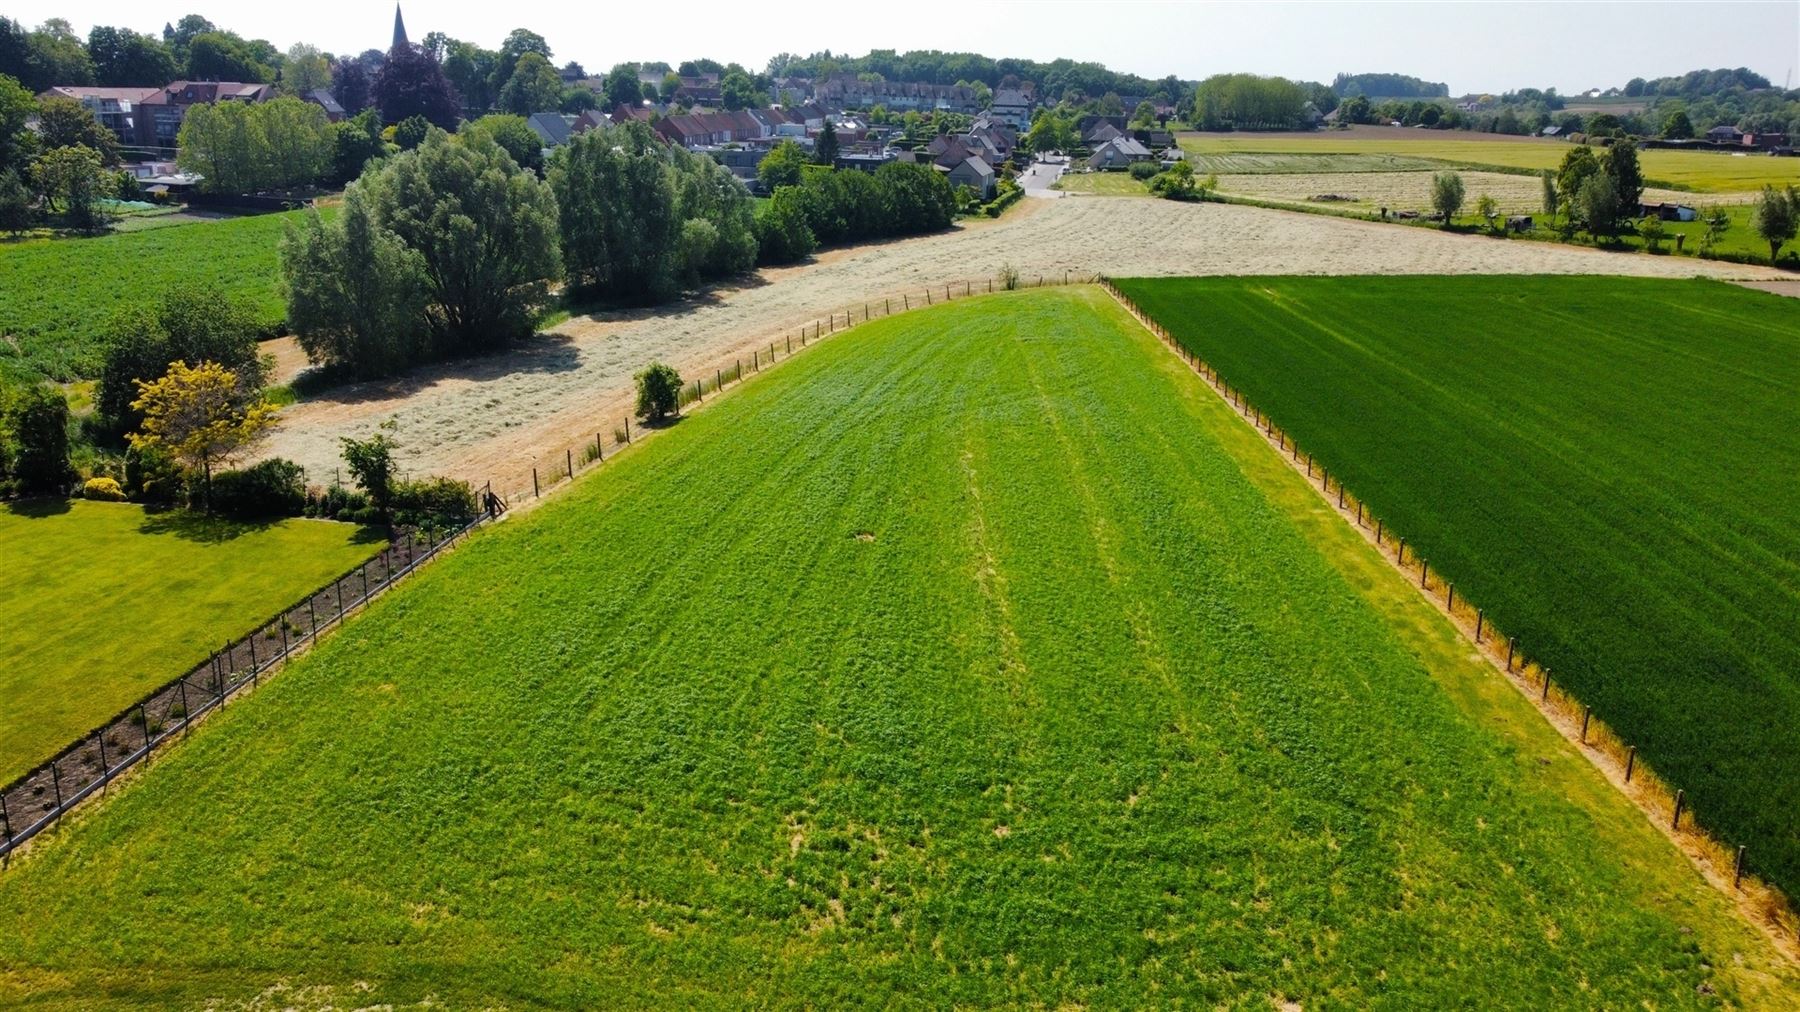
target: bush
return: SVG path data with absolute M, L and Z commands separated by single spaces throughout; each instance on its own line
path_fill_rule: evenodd
M 116 502 L 125 501 L 126 495 L 117 481 L 109 477 L 99 477 L 90 479 L 84 483 L 82 490 L 82 498 L 90 500 Z
M 799 187 L 783 187 L 775 191 L 769 203 L 757 218 L 755 225 L 759 248 L 759 262 L 767 264 L 783 264 L 795 262 L 809 255 L 816 248 L 817 240 L 808 223 L 803 194 Z
M 477 515 L 476 495 L 468 482 L 434 476 L 426 479 L 396 482 L 392 487 L 391 509 L 393 521 L 396 525 L 438 532 L 460 529 Z
M 276 457 L 241 470 L 220 472 L 212 476 L 211 501 L 213 509 L 223 515 L 244 519 L 296 516 L 304 515 L 306 500 L 303 468 L 291 461 Z
M 124 487 L 128 494 L 144 502 L 167 504 L 179 501 L 185 491 L 181 468 L 168 453 L 159 447 L 146 447 L 132 450 L 126 457 Z
M 19 392 L 7 414 L 4 429 L 10 432 L 14 445 L 10 453 L 12 479 L 21 494 L 64 495 L 76 476 L 69 459 L 69 411 L 66 398 L 60 389 L 47 385 L 36 385 Z
M 660 363 L 654 363 L 635 376 L 637 390 L 636 415 L 648 421 L 658 421 L 678 410 L 682 381 L 680 375 L 673 367 Z
M 1159 170 L 1157 163 L 1149 161 L 1139 161 L 1131 164 L 1128 171 L 1132 178 L 1141 182 L 1146 181 L 1158 174 Z
M 333 486 L 324 490 L 308 489 L 304 516 L 324 519 L 349 519 L 363 511 L 371 508 L 370 498 L 363 492 L 338 486 Z

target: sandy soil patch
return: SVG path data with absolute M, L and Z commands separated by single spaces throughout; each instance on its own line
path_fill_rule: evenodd
M 1353 197 L 1354 202 L 1334 202 L 1329 205 L 1370 211 L 1383 207 L 1398 210 L 1430 210 L 1433 172 L 1427 171 L 1349 172 L 1297 174 L 1235 174 L 1219 176 L 1220 192 L 1275 201 L 1309 203 L 1313 196 L 1328 194 Z M 1478 171 L 1462 171 L 1466 209 L 1472 212 L 1481 194 L 1494 196 L 1502 213 L 1538 213 L 1542 204 L 1542 184 L 1538 177 Z M 1689 193 L 1648 187 L 1643 193 L 1647 201 L 1683 203 L 1694 206 L 1749 203 L 1756 195 L 1747 193 Z
M 1671 277 L 1706 276 L 1760 280 L 1785 276 L 1764 268 L 1679 258 L 1616 254 L 1546 243 L 1516 242 L 1241 206 L 1119 198 L 1025 201 L 1004 217 L 932 236 L 831 251 L 812 264 L 770 271 L 654 311 L 610 312 L 574 319 L 507 355 L 427 368 L 393 382 L 350 385 L 288 408 L 266 452 L 297 460 L 316 481 L 329 481 L 339 464 L 340 436 L 366 436 L 391 417 L 396 423 L 405 467 L 414 474 L 443 473 L 512 491 L 529 486 L 531 467 L 560 470 L 565 448 L 611 434 L 629 412 L 631 375 L 653 359 L 669 362 L 691 378 L 785 339 L 802 325 L 882 298 L 921 297 L 926 286 L 988 278 L 1009 262 L 1030 282 L 1040 275 L 1060 279 L 1064 271 L 1118 275 L 1452 273 L 1599 273 Z

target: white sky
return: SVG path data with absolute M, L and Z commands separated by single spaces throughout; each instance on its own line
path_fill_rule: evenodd
M 801 0 L 764 4 L 706 2 L 573 4 L 554 0 L 414 3 L 404 6 L 409 35 L 416 41 L 433 29 L 495 49 L 510 29 L 523 26 L 546 36 L 559 64 L 573 58 L 592 71 L 626 60 L 679 60 L 704 56 L 760 70 L 775 52 L 861 54 L 871 48 L 973 50 L 987 55 L 1095 60 L 1121 71 L 1196 79 L 1221 71 L 1246 71 L 1328 82 L 1338 72 L 1399 72 L 1449 84 L 1452 94 L 1552 86 L 1567 94 L 1700 68 L 1748 66 L 1780 86 L 1791 73 L 1800 80 L 1800 0 L 1737 0 L 1707 3 L 1623 2 L 1213 2 L 1186 0 L 906 0 L 900 3 Z M 82 35 L 95 23 L 152 31 L 192 10 L 249 38 L 266 38 L 281 48 L 301 40 L 340 54 L 388 46 L 393 7 L 378 0 L 310 0 L 304 3 L 227 4 L 216 0 L 178 0 L 161 8 L 133 0 L 0 0 L 0 12 L 33 26 L 47 17 L 66 17 Z

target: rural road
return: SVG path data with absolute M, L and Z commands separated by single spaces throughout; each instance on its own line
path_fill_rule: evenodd
M 1027 197 L 1058 198 L 1066 196 L 1064 191 L 1050 189 L 1052 185 L 1059 180 L 1067 162 L 1058 162 L 1034 161 L 1024 172 L 1020 173 L 1017 180 Z
M 1609 253 L 1579 247 L 1448 234 L 1427 229 L 1222 204 L 1192 204 L 1124 197 L 1023 201 L 998 220 L 976 219 L 942 234 L 827 251 L 806 265 L 768 270 L 654 310 L 608 311 L 574 319 L 505 355 L 426 367 L 395 381 L 349 385 L 289 407 L 264 452 L 301 462 L 313 482 L 328 483 L 339 464 L 340 436 L 366 437 L 388 418 L 396 423 L 403 467 L 415 475 L 445 474 L 511 491 L 529 487 L 533 466 L 550 473 L 564 468 L 564 451 L 611 433 L 630 411 L 632 375 L 652 361 L 667 362 L 690 378 L 730 364 L 833 312 L 887 298 L 919 298 L 927 286 L 987 279 L 1009 264 L 1026 279 L 1059 278 L 1066 272 L 1132 275 L 1562 273 L 1767 280 L 1789 277 L 1765 268 L 1689 259 Z

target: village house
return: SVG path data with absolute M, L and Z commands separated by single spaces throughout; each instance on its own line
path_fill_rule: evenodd
M 1154 156 L 1151 151 L 1135 139 L 1128 136 L 1115 136 L 1096 149 L 1088 160 L 1088 168 L 1098 171 L 1126 170 L 1133 163 L 1153 160 Z
M 1029 128 L 1036 103 L 1031 92 L 1016 88 L 1004 88 L 994 92 L 987 114 L 996 122 L 1002 123 L 1016 131 L 1022 131 Z
M 1736 144 L 1741 142 L 1742 136 L 1735 126 L 1727 124 L 1720 124 L 1709 129 L 1705 136 L 1707 140 L 1717 143 L 1727 143 Z
M 65 98 L 79 102 L 91 112 L 102 126 L 113 132 L 121 142 L 130 143 L 135 135 L 134 120 L 141 102 L 162 91 L 157 88 L 116 88 L 77 86 L 56 86 L 39 93 L 37 97 L 41 100 L 52 98 Z
M 966 186 L 978 193 L 983 201 L 992 200 L 997 188 L 997 173 L 987 161 L 978 155 L 971 154 L 947 170 L 948 181 L 952 187 Z
M 267 101 L 275 97 L 275 85 L 237 82 L 213 82 L 177 81 L 152 93 L 137 104 L 130 143 L 143 147 L 175 147 L 188 108 L 195 105 L 234 101 L 251 103 Z

